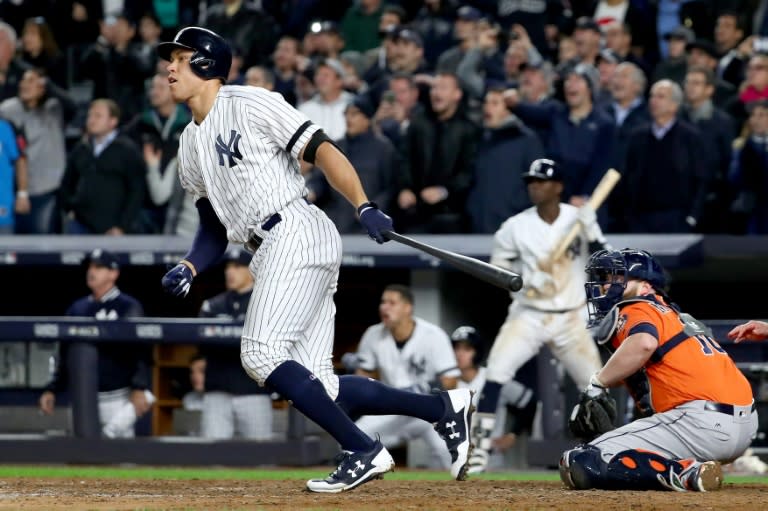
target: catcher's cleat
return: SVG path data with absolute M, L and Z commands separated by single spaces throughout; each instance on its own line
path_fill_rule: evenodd
M 720 490 L 723 480 L 723 474 L 721 464 L 716 461 L 709 461 L 707 462 L 693 462 L 681 472 L 680 479 L 685 483 L 685 488 L 689 491 L 706 492 Z
M 393 458 L 384 446 L 377 439 L 374 449 L 368 452 L 357 452 L 343 451 L 340 462 L 336 469 L 324 479 L 312 479 L 307 482 L 307 489 L 312 492 L 335 493 L 351 490 L 371 480 L 382 478 L 384 473 L 394 470 L 395 464 Z
M 465 480 L 467 475 L 469 457 L 471 456 L 474 447 L 469 434 L 472 417 L 475 408 L 472 404 L 472 399 L 474 392 L 467 389 L 455 389 L 439 393 L 445 403 L 446 411 L 443 417 L 435 424 L 434 428 L 445 441 L 451 456 L 451 475 L 457 480 Z

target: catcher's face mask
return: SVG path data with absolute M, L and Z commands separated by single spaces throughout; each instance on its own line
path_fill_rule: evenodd
M 627 267 L 621 253 L 617 251 L 601 250 L 594 253 L 590 258 L 585 269 L 587 276 L 585 286 L 589 316 L 588 327 L 596 326 L 615 304 L 622 300 L 626 288 L 627 276 Z

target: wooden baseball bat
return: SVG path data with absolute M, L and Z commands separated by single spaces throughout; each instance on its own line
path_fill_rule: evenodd
M 586 204 L 590 206 L 595 212 L 600 207 L 621 177 L 621 173 L 611 167 L 605 174 L 596 187 Z M 581 224 L 577 220 L 566 235 L 560 241 L 551 255 L 548 262 L 551 265 L 555 261 L 559 260 L 565 253 L 567 249 L 579 233 L 582 228 Z
M 484 262 L 477 259 L 446 250 L 438 248 L 392 231 L 383 231 L 382 233 L 386 238 L 420 250 L 431 255 L 464 272 L 490 284 L 512 292 L 518 291 L 522 288 L 523 282 L 520 275 L 507 270 Z

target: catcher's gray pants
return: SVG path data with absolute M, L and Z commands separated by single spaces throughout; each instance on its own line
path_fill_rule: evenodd
M 758 425 L 758 416 L 756 411 L 752 411 L 752 406 L 734 406 L 734 411 L 732 415 L 704 409 L 706 401 L 698 400 L 688 402 L 668 411 L 637 420 L 604 434 L 589 443 L 600 449 L 604 461 L 608 462 L 619 452 L 632 449 L 642 449 L 656 452 L 668 458 L 677 459 L 693 458 L 699 461 L 714 461 L 728 462 L 740 456 L 749 446 L 757 431 Z
M 269 440 L 272 436 L 272 403 L 270 397 L 265 394 L 238 395 L 222 392 L 206 392 L 203 397 L 201 420 L 201 434 L 204 438 L 219 439 L 227 439 L 237 437 L 259 440 Z

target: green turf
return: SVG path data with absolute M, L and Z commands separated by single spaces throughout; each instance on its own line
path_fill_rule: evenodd
M 0 465 L 0 478 L 9 477 L 67 477 L 133 479 L 167 479 L 200 480 L 226 479 L 239 480 L 280 480 L 291 479 L 304 480 L 324 475 L 324 468 L 312 469 L 244 469 L 208 468 L 135 467 L 95 466 L 66 466 Z M 556 481 L 560 479 L 555 471 L 529 471 L 527 472 L 506 472 L 490 473 L 473 476 L 472 479 L 493 480 L 538 481 Z M 438 471 L 399 470 L 393 473 L 387 474 L 386 478 L 393 480 L 451 480 L 448 472 Z M 746 476 L 726 475 L 726 483 L 757 483 L 768 484 L 768 476 Z

